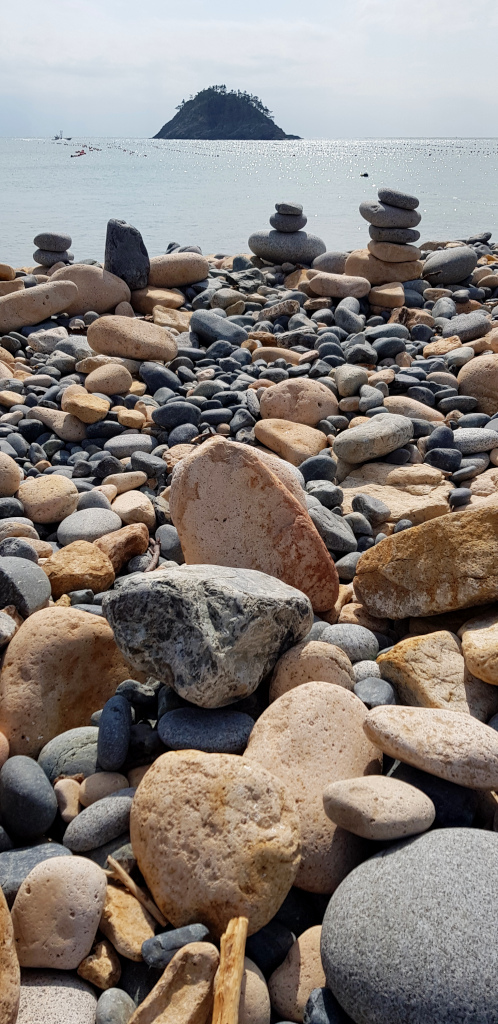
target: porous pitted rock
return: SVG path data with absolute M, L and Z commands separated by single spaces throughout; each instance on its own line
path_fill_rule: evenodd
M 271 1004 L 268 990 L 264 976 L 260 969 L 249 958 L 245 957 L 239 1005 L 239 1024 L 270 1024 L 271 1018 Z
M 486 616 L 474 618 L 463 624 L 457 633 L 462 639 L 462 651 L 468 670 L 479 679 L 494 686 L 498 684 L 498 615 L 487 615 Z
M 180 462 L 174 470 L 169 500 L 172 518 L 177 529 L 186 562 L 233 566 L 261 571 L 303 591 L 309 597 L 315 610 L 327 610 L 334 605 L 338 592 L 338 578 L 332 559 L 307 512 L 267 464 L 247 446 L 217 438 L 207 442 Z
M 312 991 L 325 986 L 325 978 L 320 956 L 321 925 L 316 925 L 304 931 L 291 947 L 284 961 L 272 974 L 269 980 L 269 989 L 272 1006 L 280 1017 L 297 1022 L 302 1022 L 307 1001 Z
M 176 341 L 169 331 L 154 324 L 142 320 L 111 315 L 94 321 L 88 328 L 88 343 L 94 351 L 105 355 L 125 357 L 131 359 L 169 361 L 175 358 L 177 351 L 177 345 Z
M 339 648 L 331 644 L 318 641 L 304 641 L 294 646 L 280 658 L 274 668 L 270 686 L 269 697 L 272 702 L 295 687 L 316 680 L 332 683 L 352 691 L 355 681 L 351 663 L 347 655 Z
M 13 330 L 17 330 L 24 326 L 35 325 L 56 313 L 67 310 L 78 297 L 78 288 L 70 280 L 56 281 L 52 278 L 50 283 L 44 283 L 0 297 L 0 334 L 6 334 Z
M 95 593 L 99 593 L 108 589 L 114 581 L 115 573 L 110 559 L 95 544 L 84 541 L 75 541 L 54 554 L 44 562 L 42 567 L 49 578 L 52 590 L 52 595 L 55 601 L 63 594 L 80 589 L 91 589 Z
M 485 352 L 483 354 L 467 362 L 459 371 L 457 379 L 459 394 L 472 397 L 477 399 L 477 411 L 492 416 L 498 411 L 498 354 Z
M 21 972 L 21 985 L 19 1015 L 16 1024 L 82 1024 L 95 1024 L 97 1001 L 95 993 L 91 986 L 74 974 L 55 970 L 42 970 L 26 969 Z
M 220 707 L 253 693 L 282 653 L 305 636 L 312 624 L 311 604 L 303 593 L 265 574 L 251 570 L 209 565 L 183 565 L 176 568 L 134 577 L 103 597 L 104 611 L 113 629 L 117 644 L 134 666 L 151 674 L 172 686 L 181 696 L 202 707 Z
M 293 884 L 299 861 L 299 823 L 293 798 L 281 781 L 259 765 L 249 764 L 236 755 L 208 754 L 190 750 L 166 753 L 157 759 L 145 775 L 134 797 L 130 828 L 133 850 L 144 878 L 157 904 L 175 928 L 202 920 L 216 937 L 221 935 L 232 917 L 242 915 L 249 919 L 249 934 L 256 932 L 271 920 Z
M 11 754 L 25 754 L 36 757 L 43 746 L 54 737 L 67 730 L 88 724 L 89 709 L 97 709 L 114 694 L 118 684 L 130 676 L 130 667 L 116 646 L 111 628 L 103 618 L 69 607 L 52 607 L 36 612 L 25 621 L 8 646 L 0 679 L 0 730 L 9 738 Z
M 418 788 L 396 779 L 379 775 L 330 783 L 324 790 L 323 799 L 325 812 L 330 819 L 340 826 L 366 839 L 380 841 L 400 839 L 423 832 L 433 824 L 436 812 L 432 800 Z
M 18 497 L 24 507 L 24 514 L 35 523 L 51 523 L 58 522 L 70 515 L 76 510 L 79 494 L 73 481 L 65 477 L 54 474 L 26 478 L 20 486 L 18 492 Z
M 377 773 L 381 770 L 381 753 L 369 740 L 366 744 L 363 728 L 366 712 L 364 704 L 352 693 L 343 687 L 324 682 L 314 681 L 296 687 L 271 704 L 256 722 L 243 757 L 244 762 L 261 765 L 279 777 L 296 800 L 300 820 L 301 838 L 301 861 L 295 884 L 309 892 L 332 893 L 348 872 L 360 862 L 366 854 L 363 844 L 358 838 L 334 825 L 325 815 L 322 797 L 325 786 L 332 781 Z
M 51 275 L 51 282 L 73 282 L 77 287 L 77 293 L 64 308 L 68 315 L 73 316 L 91 311 L 101 314 L 113 310 L 122 301 L 130 302 L 131 293 L 127 284 L 120 278 L 99 267 L 92 265 L 77 264 L 59 269 Z
M 23 478 L 23 473 L 20 467 L 11 457 L 3 452 L 0 452 L 0 497 L 10 497 L 14 495 L 18 489 L 19 485 Z
M 0 1019 L 3 1024 L 16 1024 L 19 1003 L 20 989 L 20 977 L 19 964 L 15 948 L 13 927 L 10 913 L 2 890 L 0 888 Z
M 261 399 L 260 406 L 260 412 L 263 419 L 273 418 L 282 419 L 315 427 L 320 420 L 338 414 L 338 405 L 336 397 L 326 386 L 315 380 L 303 378 L 296 378 L 279 382 L 266 389 Z

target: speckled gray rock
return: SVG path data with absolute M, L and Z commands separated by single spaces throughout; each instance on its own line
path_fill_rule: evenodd
M 455 316 L 443 327 L 442 334 L 443 337 L 451 337 L 457 335 L 463 343 L 485 336 L 492 328 L 492 323 L 482 310 L 474 310 L 472 312 Z
M 385 228 L 412 228 L 417 226 L 421 219 L 421 215 L 415 210 L 407 209 L 373 201 L 365 201 L 360 204 L 359 210 L 362 217 L 376 227 Z
M 134 1001 L 123 989 L 112 988 L 103 992 L 98 1001 L 96 1011 L 95 1024 L 127 1024 L 136 1008 Z
M 307 217 L 303 214 L 282 214 L 277 212 L 270 217 L 270 223 L 273 228 L 280 232 L 291 233 L 296 232 L 304 228 L 307 222 Z
M 97 1000 L 92 987 L 73 973 L 64 971 L 23 969 L 21 974 L 20 1006 L 16 1024 L 95 1024 Z
M 36 247 L 53 252 L 59 252 L 69 249 L 72 243 L 72 237 L 65 233 L 45 232 L 41 232 L 34 237 L 33 242 Z
M 470 427 L 466 428 L 462 427 L 455 430 L 453 436 L 453 442 L 455 447 L 465 455 L 482 452 L 489 451 L 497 446 L 497 432 L 493 430 L 482 428 Z
M 92 542 L 123 527 L 122 520 L 115 512 L 100 508 L 87 508 L 73 513 L 63 520 L 60 524 L 57 531 L 57 540 L 62 547 L 79 540 Z
M 33 258 L 34 262 L 40 265 L 44 268 L 49 268 L 60 262 L 67 263 L 71 263 L 74 259 L 73 253 L 67 250 L 58 251 L 56 252 L 39 248 L 33 253 Z
M 322 272 L 338 274 L 344 274 L 346 261 L 348 253 L 344 252 L 327 251 L 313 259 L 312 267 Z
M 380 678 L 381 676 L 380 668 L 375 661 L 374 664 L 370 659 L 365 661 L 357 661 L 353 667 L 353 674 L 356 682 L 362 681 L 362 679 L 375 677 Z
M 378 678 L 374 673 L 372 676 L 363 678 L 355 684 L 353 691 L 365 705 L 369 709 L 385 705 L 393 705 L 397 703 L 395 691 L 390 683 L 385 680 Z M 372 661 L 370 664 L 375 665 Z
M 308 508 L 308 513 L 329 551 L 344 554 L 356 551 L 357 545 L 357 540 L 349 524 L 344 518 L 332 512 L 320 505 L 320 506 Z
M 330 625 L 323 632 L 320 638 L 322 642 L 326 642 L 335 645 L 345 652 L 353 664 L 359 661 L 374 660 L 378 656 L 379 645 L 375 635 L 368 629 L 360 625 L 345 623 Z
M 305 1007 L 304 1013 L 303 1024 L 350 1024 L 351 1018 L 346 1015 L 335 998 L 332 992 L 327 988 L 317 988 L 312 990 Z
M 353 497 L 352 504 L 353 511 L 364 516 L 371 525 L 377 526 L 386 521 L 390 515 L 390 509 L 382 500 L 368 494 L 363 494 L 360 492 Z
M 104 594 L 103 609 L 113 629 L 117 644 L 131 664 L 168 684 L 181 696 L 202 707 L 220 707 L 251 694 L 285 651 L 304 637 L 311 627 L 313 619 L 310 601 L 303 593 L 259 571 L 207 565 L 185 565 L 148 577 L 129 577 L 118 589 Z
M 139 230 L 122 220 L 111 219 L 108 221 L 105 248 L 105 270 L 123 279 L 131 291 L 147 287 L 150 266 L 148 254 Z
M 89 857 L 104 869 L 109 869 L 108 858 L 109 856 L 113 857 L 129 874 L 133 871 L 137 863 L 131 846 L 129 833 L 124 833 L 102 846 L 96 848 L 89 852 Z
M 388 242 L 398 244 L 408 244 L 415 243 L 420 237 L 420 231 L 408 228 L 387 228 L 377 227 L 370 223 L 369 230 L 369 235 L 372 240 L 382 242 Z
M 496 913 L 489 887 L 498 870 L 498 834 L 475 829 L 454 828 L 437 830 L 390 847 L 353 870 L 332 896 L 323 923 L 321 946 L 322 959 L 328 986 L 357 1024 L 495 1024 L 498 1001 L 498 947 L 496 941 Z
M 61 775 L 67 775 L 82 774 L 86 777 L 95 773 L 97 769 L 97 754 L 98 728 L 91 726 L 86 726 L 65 731 L 48 742 L 42 749 L 38 758 L 38 763 L 53 784 L 56 778 Z
M 10 908 L 21 884 L 35 866 L 45 860 L 54 857 L 68 856 L 70 852 L 63 845 L 53 842 L 18 848 L 0 853 L 0 886 Z
M 118 791 L 109 796 L 99 800 L 87 807 L 69 824 L 64 836 L 64 846 L 76 853 L 87 852 L 105 844 L 128 830 L 132 801 L 135 790 L 127 789 Z
M 378 197 L 379 201 L 396 207 L 408 210 L 415 210 L 419 205 L 419 199 L 409 194 L 390 188 L 383 187 L 378 190 Z
M 47 575 L 40 566 L 24 558 L 7 556 L 0 558 L 0 607 L 14 605 L 20 614 L 25 618 L 45 606 L 51 594 L 51 587 Z
M 22 755 L 17 755 L 7 759 L 0 772 L 0 808 L 2 823 L 8 833 L 19 841 L 26 842 L 40 836 L 51 827 L 57 812 L 57 801 L 54 791 L 41 767 L 32 758 Z
M 162 933 L 146 940 L 142 946 L 142 955 L 146 965 L 159 969 L 164 969 L 178 950 L 187 944 L 206 940 L 210 930 L 202 924 L 193 924 Z
M 382 413 L 374 417 L 367 423 L 363 423 L 341 433 L 335 438 L 333 447 L 334 455 L 349 463 L 363 463 L 371 459 L 385 455 L 404 445 L 411 440 L 413 433 L 413 425 L 411 420 L 404 416 L 386 413 Z
M 466 279 L 473 271 L 477 263 L 478 256 L 474 249 L 468 246 L 452 248 L 436 251 L 431 254 L 424 265 L 424 279 L 428 280 L 433 287 L 446 284 L 456 284 Z
M 302 231 L 289 234 L 273 230 L 255 232 L 249 237 L 248 246 L 254 254 L 265 260 L 279 264 L 283 262 L 298 262 L 310 265 L 315 258 L 326 251 L 326 246 L 322 239 L 312 234 Z
M 243 754 L 255 721 L 248 715 L 240 712 L 232 712 L 219 709 L 199 709 L 181 708 L 168 713 L 161 718 L 158 724 L 158 733 L 165 746 L 173 750 L 194 749 L 210 753 Z
M 104 445 L 104 450 L 119 459 L 130 457 L 134 453 L 138 451 L 148 453 L 152 452 L 154 445 L 153 439 L 148 434 L 130 434 L 126 433 L 110 438 Z
M 13 637 L 16 631 L 16 624 L 10 615 L 0 612 L 0 648 L 3 648 Z

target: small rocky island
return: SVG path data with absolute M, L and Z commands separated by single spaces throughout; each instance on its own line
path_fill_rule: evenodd
M 299 136 L 288 135 L 274 123 L 271 112 L 257 96 L 238 90 L 227 90 L 225 85 L 216 85 L 203 90 L 187 101 L 183 100 L 177 108 L 177 114 L 159 130 L 154 139 L 237 140 L 286 140 L 299 139 Z

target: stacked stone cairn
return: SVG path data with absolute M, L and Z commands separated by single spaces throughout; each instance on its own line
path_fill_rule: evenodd
M 43 232 L 34 237 L 33 244 L 37 247 L 33 255 L 34 262 L 45 268 L 51 268 L 56 264 L 70 264 L 74 259 L 74 255 L 69 250 L 72 243 L 71 237 L 67 234 L 48 232 Z
M 275 203 L 276 213 L 269 218 L 273 231 L 259 231 L 252 234 L 248 242 L 249 247 L 255 255 L 266 261 L 281 264 L 287 262 L 303 264 L 310 266 L 314 259 L 326 251 L 326 246 L 322 239 L 303 230 L 307 222 L 307 218 L 303 213 L 303 208 L 300 203 Z

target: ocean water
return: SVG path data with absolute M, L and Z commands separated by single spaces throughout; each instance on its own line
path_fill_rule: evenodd
M 164 252 L 169 241 L 200 245 L 204 253 L 233 253 L 247 251 L 247 238 L 253 231 L 267 228 L 276 201 L 291 200 L 302 203 L 308 219 L 307 229 L 323 238 L 329 250 L 361 248 L 368 242 L 368 227 L 357 211 L 361 200 L 375 198 L 377 187 L 384 185 L 406 190 L 420 197 L 421 240 L 461 238 L 487 229 L 498 234 L 498 139 L 352 139 L 267 142 L 189 141 L 87 138 L 59 142 L 47 139 L 0 139 L 0 259 L 18 266 L 32 263 L 33 237 L 42 230 L 61 230 L 72 235 L 74 257 L 103 259 L 107 219 L 113 217 L 126 220 L 139 228 L 151 256 Z M 70 158 L 85 145 L 85 156 Z

